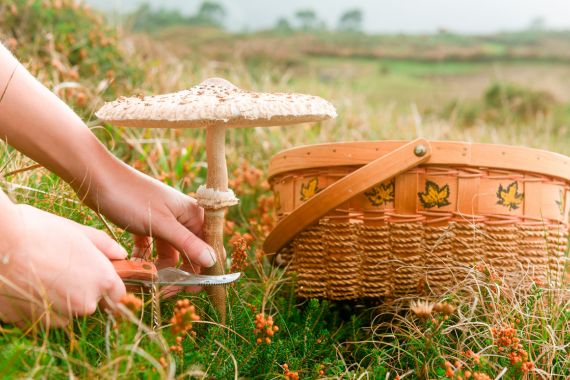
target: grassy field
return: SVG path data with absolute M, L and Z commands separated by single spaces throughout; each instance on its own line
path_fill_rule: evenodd
M 280 149 L 319 142 L 373 139 L 409 139 L 419 137 L 525 145 L 570 154 L 570 65 L 562 60 L 426 61 L 300 53 L 291 48 L 267 57 L 264 36 L 246 38 L 249 47 L 259 44 L 258 54 L 244 54 L 238 43 L 243 37 L 225 35 L 212 45 L 211 31 L 178 29 L 155 36 L 125 33 L 119 35 L 96 14 L 70 1 L 10 1 L 0 5 L 0 37 L 39 79 L 51 88 L 68 81 L 78 85 L 59 93 L 84 119 L 113 153 L 129 164 L 189 194 L 206 180 L 204 131 L 131 130 L 103 126 L 92 114 L 103 102 L 120 95 L 162 93 L 187 88 L 210 76 L 221 76 L 248 90 L 306 92 L 327 98 L 337 107 L 338 119 L 314 125 L 232 130 L 227 139 L 230 180 L 242 203 L 228 215 L 227 248 L 246 277 L 228 288 L 228 326 L 218 325 L 205 294 L 183 294 L 162 302 L 163 325 L 155 331 L 151 328 L 149 299 L 116 316 L 100 312 L 75 322 L 63 330 L 46 330 L 37 325 L 24 332 L 8 324 L 0 327 L 0 372 L 3 378 L 346 378 L 413 379 L 420 378 L 527 379 L 568 378 L 570 374 L 570 289 L 529 281 L 514 286 L 502 281 L 492 270 L 472 270 L 467 279 L 441 296 L 425 298 L 438 306 L 408 308 L 415 299 L 396 300 L 387 304 L 336 303 L 295 298 L 294 277 L 270 266 L 261 256 L 261 242 L 272 225 L 272 197 L 266 182 L 267 160 Z M 101 229 L 108 228 L 99 215 L 81 204 L 66 184 L 4 144 L 0 146 L 0 186 L 15 199 Z M 109 231 L 130 251 L 133 244 L 128 233 L 112 225 Z M 180 332 L 176 318 L 190 318 L 194 313 L 199 317 L 190 329 Z M 184 35 L 195 36 L 186 42 Z

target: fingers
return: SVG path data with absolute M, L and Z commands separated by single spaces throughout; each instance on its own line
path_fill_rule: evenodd
M 181 269 L 190 273 L 194 273 L 198 274 L 201 273 L 201 268 L 195 264 L 189 261 L 185 260 L 184 259 L 183 265 L 182 263 Z M 193 286 L 187 286 L 183 288 L 183 291 L 190 292 L 195 293 L 193 292 L 198 292 L 203 288 L 200 286 L 195 285 Z
M 200 265 L 192 262 L 189 257 L 185 256 L 187 255 L 183 255 L 181 256 L 182 262 L 180 269 L 181 269 L 190 273 L 200 273 Z
M 114 240 L 106 233 L 104 231 L 89 227 L 78 224 L 76 224 L 83 232 L 98 250 L 102 252 L 106 256 L 110 259 L 115 260 L 119 260 L 127 258 L 127 251 L 118 243 Z
M 133 238 L 134 244 L 132 254 L 132 258 L 136 258 L 148 261 L 150 261 L 152 256 L 152 238 L 148 236 L 134 235 Z
M 118 303 L 126 294 L 126 288 L 123 282 L 116 272 L 115 272 L 113 268 L 113 273 L 112 278 L 104 289 L 104 294 L 108 297 L 111 302 Z
M 197 293 L 203 289 L 203 287 L 195 285 L 193 286 L 182 286 L 170 285 L 164 287 L 160 289 L 160 295 L 161 299 L 167 299 L 172 297 L 181 292 Z
M 187 259 L 203 267 L 212 267 L 216 262 L 216 256 L 214 250 L 204 242 L 176 220 L 172 220 L 169 226 L 165 225 L 161 235 L 162 238 L 173 246 Z
M 123 282 L 115 270 L 111 263 L 107 261 L 105 264 L 106 270 L 100 281 L 100 287 L 99 294 L 97 298 L 97 303 L 104 309 L 112 308 L 115 304 L 119 303 L 126 294 L 126 288 Z M 92 314 L 95 310 L 89 310 L 84 314 Z
M 95 229 L 91 229 L 86 235 L 93 245 L 90 247 L 84 247 L 81 256 L 88 258 L 92 269 L 84 274 L 78 273 L 77 280 L 83 282 L 77 286 L 84 288 L 82 293 L 78 288 L 69 294 L 68 307 L 74 316 L 79 316 L 90 315 L 94 313 L 99 305 L 106 306 L 119 302 L 126 293 L 125 285 L 117 273 L 110 260 L 106 259 L 104 255 L 111 259 L 122 259 L 126 258 L 126 250 L 124 255 L 113 255 L 112 250 L 109 245 L 114 244 L 119 245 L 105 233 Z M 63 309 L 64 305 L 59 305 L 59 309 Z
M 120 284 L 116 284 L 106 291 L 106 295 L 100 299 L 99 306 L 103 309 L 113 309 L 113 306 L 119 303 L 126 294 L 126 289 L 125 285 L 124 285 L 121 280 Z
M 112 260 L 119 260 L 127 258 L 127 253 L 124 248 L 103 231 L 77 224 L 92 245 L 92 249 L 83 249 L 82 256 L 87 255 L 91 256 L 93 268 L 93 273 L 85 273 L 84 282 L 86 284 L 91 283 L 92 285 L 85 288 L 85 293 L 81 294 L 76 290 L 73 298 L 69 300 L 70 304 L 68 306 L 74 315 L 78 316 L 89 315 L 93 314 L 101 300 L 105 299 L 111 303 L 117 303 L 126 293 L 125 285 L 118 275 L 110 261 L 105 259 L 101 254 Z M 101 302 L 103 306 L 109 303 Z M 61 309 L 65 305 L 59 305 Z
M 193 198 L 185 196 L 185 202 L 180 202 L 181 210 L 173 213 L 177 216 L 177 220 L 185 227 L 198 237 L 202 237 L 202 231 L 204 219 L 204 209 L 197 205 L 197 201 Z
M 158 259 L 156 264 L 157 268 L 171 267 L 178 265 L 179 256 L 178 251 L 169 243 L 161 239 L 157 239 L 157 247 Z M 180 291 L 193 292 L 197 292 L 201 290 L 201 286 L 190 286 L 186 287 L 178 286 L 166 286 L 161 289 L 161 297 L 165 299 L 174 296 Z M 186 255 L 182 255 L 183 265 L 182 263 L 181 269 L 191 273 L 199 273 L 201 268 L 187 259 Z
M 196 293 L 202 290 L 204 287 L 196 285 L 188 286 L 177 286 L 173 285 L 171 286 L 166 286 L 161 289 L 161 297 L 165 299 L 173 296 L 180 292 L 185 292 Z M 195 273 L 200 274 L 200 267 L 186 260 L 182 260 L 184 261 L 180 269 L 190 273 Z
M 176 267 L 178 263 L 179 259 L 179 254 L 177 250 L 169 243 L 161 239 L 156 239 L 157 254 L 158 258 L 155 264 L 158 269 L 168 267 Z

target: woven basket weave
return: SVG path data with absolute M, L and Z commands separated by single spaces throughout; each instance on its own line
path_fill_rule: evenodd
M 302 297 L 342 300 L 410 296 L 429 290 L 439 294 L 465 276 L 466 272 L 481 263 L 493 266 L 508 278 L 517 279 L 523 271 L 543 282 L 560 283 L 567 244 L 570 189 L 570 158 L 557 154 L 528 148 L 454 142 L 430 142 L 421 139 L 410 142 L 396 141 L 339 143 L 301 147 L 278 153 L 270 162 L 270 182 L 275 194 L 278 223 L 266 240 L 264 249 L 279 264 L 284 264 L 297 273 L 297 294 Z

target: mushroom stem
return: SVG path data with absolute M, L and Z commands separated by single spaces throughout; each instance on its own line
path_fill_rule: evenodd
M 206 147 L 208 167 L 206 185 L 207 188 L 222 191 L 228 191 L 228 182 L 227 167 L 225 153 L 225 125 L 207 127 L 206 138 Z M 209 268 L 204 268 L 203 273 L 209 275 L 219 275 L 225 273 L 224 262 L 223 230 L 225 217 L 225 207 L 216 209 L 206 207 L 203 231 L 205 242 L 211 246 L 215 251 L 216 257 L 216 264 Z M 215 308 L 219 314 L 220 323 L 225 324 L 226 316 L 226 288 L 222 285 L 206 287 L 206 290 Z

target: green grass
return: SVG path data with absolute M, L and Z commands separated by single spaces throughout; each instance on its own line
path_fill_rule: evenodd
M 544 83 L 564 83 L 570 71 L 565 65 L 529 63 L 414 62 L 366 59 L 302 56 L 296 64 L 284 66 L 273 60 L 262 59 L 254 63 L 229 51 L 226 61 L 212 63 L 209 58 L 194 58 L 182 42 L 162 34 L 163 45 L 152 46 L 146 36 L 122 36 L 138 48 L 127 54 L 113 39 L 113 48 L 94 42 L 90 57 L 115 66 L 116 78 L 103 94 L 92 91 L 107 75 L 101 71 L 75 79 L 85 87 L 89 101 L 77 105 L 75 93 L 66 98 L 115 155 L 131 165 L 189 194 L 205 181 L 204 131 L 133 130 L 99 126 L 92 114 L 104 100 L 120 94 L 169 92 L 190 86 L 209 76 L 223 76 L 243 87 L 268 91 L 299 91 L 323 96 L 337 105 L 338 119 L 314 125 L 231 130 L 227 137 L 229 173 L 240 184 L 234 189 L 242 200 L 229 214 L 234 234 L 251 233 L 256 240 L 248 251 L 248 265 L 243 279 L 229 289 L 228 326 L 218 326 L 205 294 L 183 294 L 162 302 L 162 326 L 156 331 L 151 330 L 150 305 L 146 301 L 141 314 L 127 314 L 121 318 L 98 311 L 94 316 L 80 319 L 64 329 L 47 331 L 38 326 L 24 332 L 5 324 L 0 332 L 0 372 L 4 378 L 233 378 L 236 373 L 243 378 L 285 378 L 285 364 L 302 378 L 445 378 L 446 360 L 455 366 L 455 380 L 466 371 L 485 373 L 493 379 L 505 371 L 502 379 L 541 378 L 567 378 L 570 374 L 570 289 L 553 289 L 527 279 L 516 286 L 500 281 L 492 271 L 471 270 L 466 279 L 443 295 L 431 298 L 433 302 L 448 302 L 456 308 L 450 315 L 432 311 L 430 318 L 421 318 L 409 308 L 409 298 L 386 304 L 346 303 L 296 299 L 294 292 L 295 276 L 272 267 L 259 255 L 267 223 L 263 217 L 271 216 L 270 193 L 265 184 L 268 159 L 280 149 L 306 144 L 342 140 L 432 138 L 526 145 L 570 154 L 570 97 L 561 96 L 549 112 L 522 120 L 511 117 L 491 122 L 484 113 L 485 91 L 494 80 L 493 73 L 502 70 L 514 74 L 507 79 L 528 91 L 538 90 L 525 82 L 527 74 L 549 72 Z M 0 187 L 17 200 L 105 230 L 105 223 L 92 211 L 80 204 L 70 187 L 41 167 L 7 175 L 33 163 L 3 144 L 0 156 Z M 27 24 L 10 19 L 11 25 L 24 36 L 15 51 L 26 61 L 40 62 L 35 71 L 48 85 L 69 79 L 67 71 L 55 74 L 43 59 L 46 53 L 43 29 L 59 33 L 57 14 L 68 20 L 69 14 L 52 12 L 38 23 Z M 182 354 L 169 352 L 176 339 L 169 326 L 176 300 L 187 298 L 195 305 L 201 319 L 184 339 Z M 520 364 L 511 364 L 506 351 L 500 352 L 491 329 L 501 329 L 502 322 L 511 325 L 536 368 L 528 374 L 522 373 Z M 259 312 L 272 316 L 278 328 L 270 344 L 256 342 L 255 317 Z M 112 225 L 111 230 L 128 250 L 132 244 L 129 234 Z M 466 108 L 473 113 L 471 124 L 461 123 L 457 114 Z M 72 41 L 62 41 L 62 57 L 78 49 Z M 260 171 L 252 184 L 246 181 L 244 172 L 254 167 Z M 77 41 L 84 41 L 89 31 L 81 28 L 74 31 Z M 479 361 L 463 354 L 471 349 L 479 356 Z M 12 32 L 0 26 L 0 34 L 5 38 Z M 75 17 L 88 23 L 89 18 L 80 12 Z M 62 62 L 70 71 L 77 62 Z M 24 1 L 11 1 L 23 9 Z M 558 94 L 556 86 L 546 90 Z M 33 9 L 42 16 L 42 7 Z M 448 102 L 456 101 L 450 111 Z

